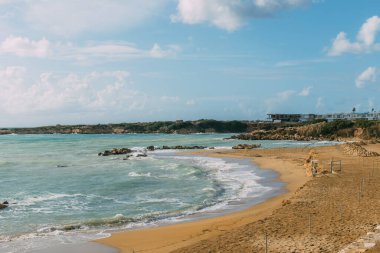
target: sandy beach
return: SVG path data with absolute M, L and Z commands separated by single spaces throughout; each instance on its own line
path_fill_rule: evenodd
M 202 151 L 194 154 L 240 158 L 251 158 L 261 169 L 271 169 L 277 171 L 280 175 L 279 179 L 287 183 L 287 193 L 270 199 L 243 211 L 215 218 L 168 226 L 116 233 L 109 238 L 99 240 L 98 242 L 118 248 L 123 252 L 198 252 L 265 252 L 265 235 L 267 235 L 267 245 L 269 252 L 336 252 L 373 229 L 379 223 L 380 213 L 380 185 L 378 181 L 380 177 L 380 159 L 376 157 L 356 157 L 344 154 L 342 147 L 338 145 L 329 147 L 307 148 L 287 148 L 266 150 L 238 151 L 231 150 L 217 151 Z M 328 164 L 331 159 L 342 162 L 342 172 L 334 174 L 329 174 L 312 178 L 305 175 L 304 164 L 312 148 L 316 152 L 320 163 Z M 380 152 L 380 144 L 365 145 L 368 150 Z

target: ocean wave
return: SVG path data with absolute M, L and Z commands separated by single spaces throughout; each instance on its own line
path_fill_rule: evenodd
M 183 204 L 179 199 L 175 198 L 138 198 L 139 203 L 149 204 L 156 203 L 170 203 Z
M 89 211 L 90 212 L 97 206 L 104 209 L 106 206 L 115 205 L 122 206 L 129 205 L 132 203 L 116 197 L 110 197 L 91 194 L 64 194 L 48 193 L 37 196 L 24 196 L 27 194 L 22 192 L 17 194 L 14 198 L 7 199 L 11 203 L 10 207 L 5 214 L 6 216 L 4 219 L 11 217 L 15 219 L 24 219 L 31 216 L 44 214 L 45 215 L 68 212 L 68 214 L 75 213 L 77 214 Z M 55 218 L 55 215 L 51 216 Z
M 150 172 L 146 173 L 130 172 L 128 174 L 129 177 L 151 177 L 151 173 Z
M 85 231 L 63 231 L 57 230 L 50 228 L 44 228 L 46 229 L 35 233 L 30 233 L 12 237 L 8 236 L 0 236 L 0 252 L 5 253 L 25 253 L 33 251 L 37 251 L 45 249 L 56 246 L 59 244 L 71 244 L 83 242 L 92 241 L 98 239 L 105 238 L 111 236 L 111 234 L 104 231 L 89 230 Z
M 207 192 L 216 192 L 216 189 L 210 187 L 206 187 L 202 189 L 202 191 Z
M 12 133 L 8 134 L 3 134 L 0 136 L 15 136 L 19 135 L 15 133 Z
M 215 149 L 232 149 L 232 146 L 217 146 L 215 147 L 213 148 Z
M 160 166 L 160 169 L 163 170 L 175 170 L 179 168 L 180 166 L 180 164 L 172 162 L 170 163 L 168 163 Z
M 8 161 L 2 160 L 0 160 L 0 166 L 8 166 L 13 164 L 13 163 Z
M 177 156 L 173 156 L 174 159 L 183 159 L 192 160 L 195 165 L 200 167 L 203 171 L 207 173 L 216 180 L 216 182 L 220 183 L 225 190 L 226 195 L 223 201 L 227 202 L 233 200 L 238 200 L 249 197 L 252 194 L 259 192 L 263 195 L 267 192 L 271 190 L 271 187 L 266 187 L 259 183 L 262 178 L 257 175 L 252 168 L 253 165 L 249 164 L 249 165 L 224 160 L 220 158 L 206 157 L 197 157 Z
M 82 196 L 84 195 L 80 194 L 64 194 L 52 193 L 48 193 L 40 196 L 29 197 L 23 200 L 17 201 L 15 205 L 16 206 L 29 206 L 36 205 L 37 203 L 55 200 L 62 198 L 68 198 Z

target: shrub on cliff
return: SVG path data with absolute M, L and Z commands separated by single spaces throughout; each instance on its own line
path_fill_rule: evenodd
M 362 120 L 358 120 L 356 121 L 355 122 L 355 127 L 363 128 L 365 129 L 370 127 L 374 125 L 375 124 L 377 123 L 374 121 Z
M 338 121 L 329 122 L 323 125 L 322 129 L 321 130 L 321 134 L 326 136 L 328 135 L 332 135 L 336 134 L 339 130 L 350 128 L 351 128 L 354 126 L 354 122 L 346 120 L 336 120 Z
M 214 129 L 215 132 L 246 132 L 248 127 L 248 124 L 238 121 L 227 121 L 207 120 L 202 120 L 197 124 L 199 128 L 204 129 Z

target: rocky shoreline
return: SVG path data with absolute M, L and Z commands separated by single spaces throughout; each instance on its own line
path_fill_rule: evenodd
M 144 151 L 166 150 L 195 150 L 210 149 L 214 149 L 214 147 L 198 146 L 184 146 L 180 145 L 174 146 L 167 146 L 165 145 L 161 147 L 150 146 L 146 147 Z M 115 148 L 111 150 L 105 150 L 104 152 L 100 152 L 99 151 L 98 156 L 102 156 L 121 155 L 134 153 L 138 153 L 137 156 L 146 156 L 146 153 L 141 153 L 141 151 L 137 151 L 127 148 Z
M 376 139 L 380 139 L 380 122 L 358 120 L 354 121 L 340 120 L 332 122 L 302 123 L 301 122 L 295 123 L 286 122 L 280 123 L 252 121 L 226 121 L 208 120 L 186 121 L 177 120 L 179 121 L 133 123 L 86 125 L 61 125 L 31 128 L 7 128 L 0 129 L 0 135 L 19 134 L 129 134 L 133 133 L 146 134 L 156 133 L 167 134 L 219 133 L 240 133 L 226 139 L 251 140 L 285 140 L 308 141 L 327 141 L 357 139 L 365 140 Z M 161 147 L 161 149 L 190 149 L 188 148 L 182 148 L 178 147 Z M 147 149 L 151 150 L 154 146 Z
M 303 136 L 296 134 L 286 134 L 282 135 L 276 131 L 256 131 L 251 133 L 245 134 L 241 134 L 232 136 L 231 139 L 246 140 L 286 140 L 307 141 L 314 141 L 312 140 L 321 141 L 332 141 L 336 140 L 335 138 L 319 137 Z
M 285 140 L 308 141 L 335 141 L 352 139 L 355 140 L 361 139 L 362 140 L 377 140 L 380 136 L 380 124 L 373 122 L 334 121 L 336 122 L 321 122 L 313 124 L 308 124 L 297 126 L 283 127 L 279 127 L 275 129 L 258 129 L 250 132 L 232 136 L 231 139 L 248 140 Z
M 0 135 L 3 134 L 119 134 L 142 133 L 162 133 L 171 134 L 175 133 L 180 134 L 203 133 L 241 133 L 251 131 L 251 130 L 261 128 L 263 125 L 253 121 L 222 121 L 207 119 L 201 119 L 203 120 L 187 121 L 180 120 L 174 121 L 140 122 L 134 123 L 99 124 L 95 125 L 60 125 L 22 128 L 4 128 L 0 129 Z M 272 123 L 266 123 L 268 126 Z

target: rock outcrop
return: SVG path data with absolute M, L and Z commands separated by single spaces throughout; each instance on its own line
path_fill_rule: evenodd
M 150 146 L 146 147 L 146 150 L 150 151 L 161 150 L 186 150 L 201 149 L 205 149 L 208 147 L 202 146 L 184 146 L 180 145 L 174 146 L 169 146 L 163 145 L 165 146 L 159 147 Z M 103 152 L 98 153 L 98 156 L 103 156 L 120 155 L 129 154 L 138 152 L 139 153 L 141 151 L 135 151 L 131 149 L 127 148 L 123 148 L 117 149 L 119 148 L 115 148 L 111 150 L 106 150 Z M 144 157 L 148 156 L 144 153 L 142 154 L 137 154 L 136 157 Z
M 261 144 L 239 144 L 237 145 L 232 147 L 232 149 L 240 149 L 238 150 L 245 149 L 251 149 L 260 148 L 261 146 Z
M 10 130 L 4 130 L 0 129 L 0 135 L 5 135 L 14 133 Z
M 352 143 L 346 143 L 342 145 L 343 151 L 344 154 L 350 155 L 362 157 L 373 157 L 380 156 L 380 154 L 376 152 L 370 151 L 369 151 L 360 144 L 362 143 L 354 142 Z
M 297 140 L 301 141 L 318 140 L 325 140 L 326 137 L 321 136 L 322 128 L 325 124 L 325 122 L 320 123 L 302 126 L 282 128 L 273 129 L 269 130 L 256 130 L 249 133 L 237 135 L 230 137 L 234 139 L 251 140 Z
M 130 149 L 126 148 L 119 148 L 121 149 L 114 148 L 114 149 L 110 150 L 112 151 L 106 150 L 103 152 L 98 153 L 98 156 L 104 156 L 117 155 L 128 154 L 134 152 Z
M 0 203 L 0 209 L 4 209 L 8 207 L 9 205 L 8 201 L 4 201 L 3 203 Z
M 153 146 L 148 146 L 146 149 L 149 151 L 154 151 L 155 149 L 155 147 Z

